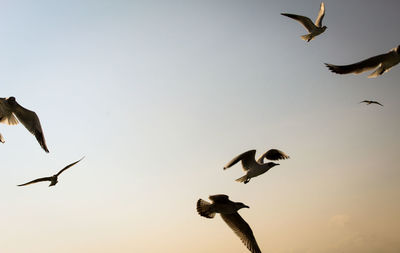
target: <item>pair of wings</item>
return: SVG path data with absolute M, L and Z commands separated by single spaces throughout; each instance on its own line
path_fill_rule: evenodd
M 315 22 L 315 25 L 310 18 L 304 16 L 293 14 L 285 13 L 281 13 L 281 15 L 283 15 L 293 19 L 301 23 L 308 31 L 308 32 L 312 32 L 315 28 L 316 27 L 322 27 L 322 21 L 324 17 L 325 13 L 325 9 L 323 1 L 320 6 L 320 8 L 319 13 Z
M 383 106 L 382 104 L 376 101 L 364 100 L 365 101 L 361 101 L 360 103 L 373 104 L 377 104 Z
M 222 218 L 225 222 L 234 232 L 241 240 L 246 247 L 253 253 L 262 253 L 257 243 L 254 235 L 250 227 L 246 221 L 236 212 L 231 214 L 220 214 Z M 218 194 L 220 195 L 214 195 L 208 197 L 215 203 L 233 203 L 230 201 L 228 196 L 223 194 Z
M 282 160 L 290 158 L 288 155 L 281 151 L 277 149 L 270 149 L 262 155 L 260 157 L 256 162 L 255 158 L 256 150 L 250 150 L 239 155 L 234 158 L 229 162 L 225 165 L 224 169 L 230 168 L 232 166 L 238 162 L 240 161 L 249 166 L 245 166 L 246 168 L 251 167 L 255 166 L 253 165 L 258 165 L 263 163 L 264 158 L 275 161 L 278 160 Z
M 17 186 L 23 186 L 35 183 L 46 181 L 52 181 L 53 177 L 55 176 L 57 177 L 63 172 L 69 168 L 73 166 L 82 160 L 84 157 L 81 158 L 81 159 L 75 162 L 68 165 L 62 169 L 55 175 L 52 177 L 47 177 L 39 178 L 23 184 Z
M 7 99 L 1 98 L 0 101 L 0 123 L 11 125 L 15 125 L 21 122 L 27 130 L 33 134 L 43 149 L 48 153 L 49 151 L 47 147 L 40 121 L 36 113 L 25 108 L 21 106 L 15 102 L 15 106 L 11 107 L 7 102 Z

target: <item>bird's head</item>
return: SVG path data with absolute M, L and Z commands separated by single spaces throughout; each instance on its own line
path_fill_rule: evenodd
M 271 168 L 274 167 L 278 165 L 280 165 L 280 164 L 272 162 L 270 162 L 266 164 Z
M 240 202 L 236 202 L 235 205 L 236 209 L 239 210 L 242 208 L 249 208 L 249 206 L 245 205 L 245 204 Z
M 400 54 L 400 45 L 398 45 L 398 46 L 395 50 L 397 54 Z
M 322 28 L 324 32 L 327 28 L 327 26 L 324 26 Z
M 16 101 L 15 97 L 11 96 L 12 97 L 9 97 L 6 99 L 9 104 L 15 104 L 16 102 Z

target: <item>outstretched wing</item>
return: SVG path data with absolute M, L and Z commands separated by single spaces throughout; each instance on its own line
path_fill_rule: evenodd
M 0 134 L 0 141 L 1 143 L 5 143 L 5 141 L 1 133 Z
M 40 121 L 36 113 L 27 109 L 26 109 L 18 104 L 15 106 L 15 110 L 14 113 L 19 120 L 25 127 L 26 129 L 34 135 L 41 146 L 48 154 L 49 151 L 47 147 Z
M 325 9 L 324 4 L 325 3 L 321 2 L 319 13 L 315 22 L 315 25 L 318 27 L 322 27 L 322 21 L 324 17 L 325 13 Z
M 44 178 L 39 178 L 23 184 L 17 185 L 19 186 L 23 186 L 31 184 L 40 182 L 45 181 L 51 181 L 52 177 L 42 177 Z
M 230 202 L 229 197 L 226 195 L 222 194 L 219 194 L 215 195 L 210 195 L 209 198 L 211 200 L 215 203 L 217 202 L 219 203 L 223 203 Z
M 289 159 L 290 157 L 282 151 L 281 151 L 277 149 L 270 149 L 262 155 L 260 157 L 257 161 L 259 163 L 263 163 L 265 158 L 269 160 L 280 160 Z
M 261 253 L 261 251 L 257 243 L 253 233 L 250 227 L 244 219 L 237 213 L 232 213 L 234 214 L 221 214 L 222 218 L 235 233 L 241 240 L 252 253 Z
M 73 166 L 82 160 L 84 157 L 81 158 L 81 159 L 75 162 L 68 165 L 61 170 L 55 175 L 58 176 L 63 172 L 69 168 Z
M 390 51 L 389 53 L 378 55 L 356 63 L 348 65 L 336 65 L 325 63 L 326 66 L 333 72 L 339 74 L 346 74 L 353 73 L 358 74 L 379 67 L 381 63 L 385 61 L 389 57 Z
M 381 106 L 383 106 L 383 104 L 381 104 L 381 103 L 376 101 L 372 101 L 372 103 L 377 104 Z
M 242 160 L 243 163 L 251 166 L 251 164 L 256 163 L 257 163 L 255 160 L 255 156 L 256 150 L 250 150 L 239 155 L 234 158 L 229 162 L 225 165 L 224 170 L 234 165 L 238 162 Z M 246 168 L 244 167 L 242 168 L 246 170 Z
M 281 13 L 281 15 L 283 15 L 293 19 L 299 22 L 310 32 L 314 29 L 315 25 L 314 24 L 311 20 L 310 18 L 304 16 L 293 14 L 285 13 Z

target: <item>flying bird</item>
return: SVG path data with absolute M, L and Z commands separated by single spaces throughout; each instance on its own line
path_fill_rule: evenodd
M 50 183 L 49 187 L 52 186 L 56 185 L 58 182 L 58 176 L 63 172 L 69 168 L 73 166 L 82 160 L 84 157 L 79 160 L 75 162 L 68 165 L 62 169 L 56 174 L 52 176 L 48 177 L 39 178 L 23 184 L 17 185 L 18 186 L 24 186 L 35 183 L 46 181 L 50 181 Z
M 275 149 L 270 149 L 259 157 L 257 161 L 255 159 L 256 150 L 250 150 L 239 155 L 232 159 L 229 163 L 225 165 L 224 170 L 234 165 L 241 160 L 242 164 L 243 170 L 248 172 L 242 177 L 235 180 L 239 182 L 244 182 L 246 185 L 250 180 L 252 178 L 258 176 L 266 172 L 273 167 L 279 165 L 279 164 L 273 162 L 269 162 L 265 163 L 263 162 L 265 158 L 269 160 L 274 160 L 272 161 L 281 160 L 291 158 L 283 152 L 279 150 Z
M 321 2 L 320 7 L 320 9 L 316 20 L 314 24 L 310 18 L 304 16 L 293 14 L 285 13 L 281 13 L 281 15 L 283 15 L 293 19 L 301 23 L 306 29 L 306 30 L 310 33 L 305 35 L 301 36 L 302 39 L 308 42 L 315 38 L 317 36 L 323 33 L 327 28 L 326 26 L 322 26 L 322 21 L 324 17 L 325 13 L 325 7 L 323 2 Z
M 326 66 L 333 72 L 339 74 L 347 74 L 351 73 L 358 74 L 370 70 L 377 69 L 369 75 L 368 78 L 374 78 L 381 75 L 390 70 L 393 66 L 397 65 L 400 61 L 400 45 L 396 48 L 391 49 L 388 53 L 377 55 L 353 64 L 347 65 L 336 65 L 325 63 Z
M 19 121 L 24 125 L 26 129 L 34 135 L 44 151 L 48 153 L 49 151 L 47 147 L 40 121 L 36 113 L 25 108 L 18 104 L 14 96 L 7 98 L 0 98 L 0 123 L 11 125 L 15 125 L 19 123 Z
M 373 104 L 377 104 L 383 106 L 382 104 L 376 101 L 369 100 L 365 100 L 360 102 L 361 103 L 366 103 L 368 105 Z
M 248 206 L 240 202 L 235 202 L 231 201 L 227 195 L 219 194 L 221 195 L 213 195 L 208 198 L 213 202 L 211 203 L 201 199 L 197 200 L 197 212 L 202 216 L 208 218 L 213 218 L 216 213 L 220 213 L 220 216 L 241 240 L 248 249 L 253 253 L 262 253 L 257 243 L 253 233 L 250 227 L 246 221 L 238 214 L 238 210 L 242 208 L 249 208 Z

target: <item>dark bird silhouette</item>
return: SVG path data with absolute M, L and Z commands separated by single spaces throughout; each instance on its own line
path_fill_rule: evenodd
M 368 78 L 374 78 L 381 75 L 390 70 L 393 66 L 397 65 L 400 61 L 400 45 L 396 48 L 394 48 L 387 53 L 378 55 L 361 61 L 353 64 L 347 65 L 336 65 L 325 63 L 326 66 L 333 72 L 339 74 L 347 74 L 351 73 L 358 74 L 370 70 L 377 69 L 369 75 Z
M 73 166 L 82 160 L 84 157 L 81 158 L 81 159 L 75 162 L 68 165 L 61 170 L 56 174 L 50 177 L 45 177 L 36 179 L 26 183 L 18 185 L 19 186 L 24 186 L 35 183 L 46 181 L 50 181 L 50 183 L 49 187 L 52 186 L 56 185 L 58 182 L 58 176 L 63 172 L 69 168 Z
M 8 98 L 0 98 L 0 122 L 9 125 L 15 125 L 19 123 L 19 121 L 24 125 L 26 129 L 34 135 L 41 146 L 47 154 L 49 151 L 47 147 L 40 121 L 36 113 L 27 109 L 26 109 L 17 103 L 15 97 L 10 97 Z
M 360 102 L 361 103 L 366 103 L 368 105 L 373 104 L 377 104 L 381 106 L 384 106 L 382 104 L 376 101 L 369 100 L 365 100 Z
M 213 218 L 216 213 L 220 213 L 220 216 L 241 240 L 248 249 L 253 253 L 262 253 L 257 243 L 253 233 L 250 227 L 246 221 L 238 214 L 238 210 L 242 208 L 249 208 L 248 206 L 240 202 L 234 202 L 230 201 L 227 195 L 219 194 L 221 195 L 213 195 L 208 198 L 213 202 L 211 203 L 201 199 L 197 200 L 197 212 L 202 216 L 208 218 Z
M 248 172 L 244 176 L 235 180 L 239 182 L 244 182 L 245 184 L 249 182 L 251 178 L 258 176 L 266 172 L 273 167 L 279 165 L 279 164 L 272 162 L 264 163 L 264 158 L 271 160 L 282 160 L 291 158 L 283 152 L 279 150 L 275 149 L 271 149 L 264 153 L 256 162 L 255 158 L 256 150 L 250 150 L 239 155 L 234 158 L 229 162 L 225 165 L 224 170 L 234 165 L 241 160 L 242 164 L 243 170 Z
M 301 23 L 306 29 L 306 30 L 310 33 L 305 35 L 301 36 L 302 39 L 308 42 L 315 38 L 317 36 L 323 33 L 327 28 L 326 26 L 322 26 L 322 21 L 324 17 L 325 13 L 325 9 L 323 1 L 322 3 L 321 1 L 319 13 L 316 20 L 314 24 L 310 18 L 304 16 L 293 14 L 285 13 L 281 13 L 281 15 L 283 15 L 293 19 Z

